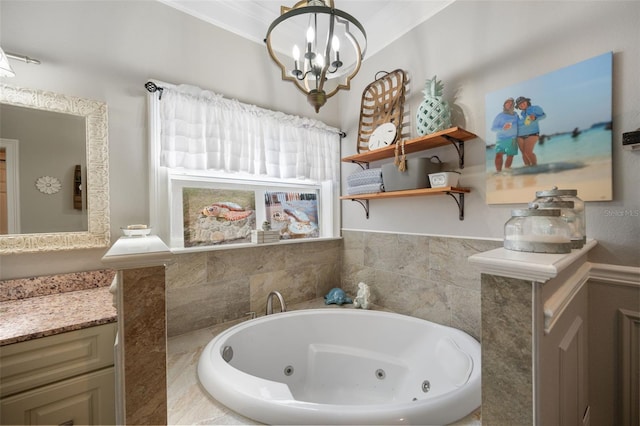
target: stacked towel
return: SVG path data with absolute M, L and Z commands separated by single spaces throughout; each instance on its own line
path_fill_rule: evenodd
M 384 187 L 382 183 L 377 184 L 371 184 L 361 185 L 353 187 L 348 187 L 347 190 L 348 195 L 352 195 L 372 193 L 384 192 Z
M 351 195 L 383 192 L 384 188 L 382 178 L 382 168 L 376 168 L 374 169 L 368 169 L 358 172 L 352 174 L 347 177 L 347 194 Z

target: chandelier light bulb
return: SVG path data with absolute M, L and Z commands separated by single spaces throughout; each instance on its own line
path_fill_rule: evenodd
M 292 54 L 294 61 L 294 67 L 292 71 L 291 70 L 291 74 L 297 78 L 299 78 L 303 73 L 299 68 L 298 59 L 299 61 L 300 54 L 300 50 L 297 45 L 294 45 L 292 49 Z
M 315 34 L 313 29 L 310 25 L 307 30 L 306 35 L 307 45 L 307 49 L 305 54 L 305 58 L 309 60 L 311 62 L 315 58 L 316 54 L 312 49 L 312 45 Z
M 335 52 L 338 53 L 340 48 L 340 42 L 337 36 L 334 35 L 332 39 L 332 47 Z
M 340 59 L 340 55 L 339 50 L 340 46 L 340 42 L 337 36 L 334 35 L 332 39 L 332 47 L 335 53 L 335 59 L 331 64 L 335 69 L 334 71 L 341 67 L 343 63 Z
M 313 27 L 309 26 L 306 33 L 306 39 L 307 43 L 311 44 L 313 42 L 315 34 Z

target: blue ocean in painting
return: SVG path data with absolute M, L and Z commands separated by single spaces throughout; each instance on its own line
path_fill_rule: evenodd
M 536 145 L 534 149 L 538 162 L 537 166 L 519 169 L 524 165 L 520 152 L 514 158 L 512 167 L 515 175 L 520 170 L 524 173 L 550 173 L 579 168 L 583 167 L 589 163 L 610 159 L 612 147 L 611 123 L 598 123 L 587 129 L 573 131 L 551 135 L 541 135 L 541 139 Z M 487 173 L 495 173 L 494 161 L 495 157 L 495 145 L 486 148 Z
M 519 169 L 523 164 L 521 153 L 514 157 L 512 175 L 560 172 L 584 167 L 589 164 L 611 159 L 612 83 L 612 52 L 608 52 L 592 58 L 516 84 L 486 94 L 486 133 L 485 142 L 487 146 L 486 157 L 487 173 L 495 173 L 495 147 L 497 132 L 491 130 L 495 118 L 502 112 L 505 100 L 520 97 L 530 98 L 530 103 L 544 111 L 545 116 L 539 120 L 540 138 L 534 149 L 538 164 L 527 169 Z M 515 114 L 523 114 L 517 108 Z

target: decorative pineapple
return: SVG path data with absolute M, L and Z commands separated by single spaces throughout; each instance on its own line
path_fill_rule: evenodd
M 425 100 L 420 104 L 417 114 L 417 134 L 422 135 L 429 134 L 446 129 L 451 127 L 451 117 L 448 102 L 442 99 L 442 93 L 445 85 L 434 76 L 431 80 L 427 78 L 423 92 L 425 96 Z

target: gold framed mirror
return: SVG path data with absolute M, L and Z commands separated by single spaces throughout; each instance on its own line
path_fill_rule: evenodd
M 44 111 L 56 112 L 84 118 L 86 161 L 86 178 L 81 187 L 86 194 L 86 230 L 67 232 L 14 233 L 0 235 L 0 255 L 9 254 L 106 247 L 110 244 L 109 191 L 108 141 L 107 130 L 107 108 L 105 103 L 51 92 L 0 84 L 0 104 L 10 105 Z

